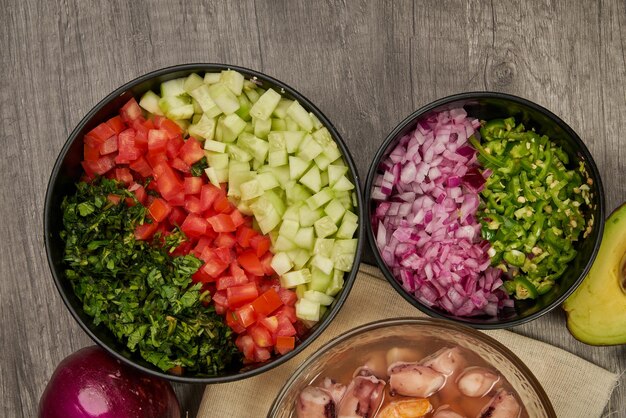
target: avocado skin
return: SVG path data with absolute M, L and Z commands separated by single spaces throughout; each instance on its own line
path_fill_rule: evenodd
M 567 326 L 570 333 L 577 339 L 587 344 L 594 345 L 613 345 L 626 344 L 626 296 L 619 283 L 623 280 L 622 265 L 626 252 L 626 202 L 614 211 L 607 219 L 600 248 L 596 258 L 588 274 L 578 288 L 565 302 L 563 306 L 567 314 Z

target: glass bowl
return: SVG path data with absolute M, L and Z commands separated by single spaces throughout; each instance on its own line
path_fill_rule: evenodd
M 320 375 L 333 375 L 344 360 L 349 359 L 350 363 L 363 364 L 368 360 L 368 355 L 375 347 L 386 345 L 393 338 L 396 347 L 419 347 L 416 343 L 426 336 L 438 339 L 444 344 L 460 346 L 476 353 L 500 373 L 511 385 L 523 403 L 530 418 L 556 418 L 556 414 L 547 395 L 533 374 L 519 358 L 503 345 L 480 331 L 448 321 L 425 318 L 399 318 L 379 321 L 358 327 L 330 341 L 300 366 L 282 388 L 269 411 L 267 418 L 295 418 L 294 406 L 299 393 Z

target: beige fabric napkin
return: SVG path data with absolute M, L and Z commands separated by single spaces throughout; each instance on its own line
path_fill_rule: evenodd
M 283 365 L 261 375 L 238 382 L 207 386 L 199 409 L 198 418 L 232 418 L 265 417 L 275 397 L 287 379 L 301 363 L 330 339 L 360 325 L 385 318 L 425 316 L 404 301 L 384 279 L 377 268 L 362 264 L 351 293 L 337 316 L 320 337 L 303 352 Z M 617 375 L 609 372 L 559 348 L 507 331 L 498 330 L 486 332 L 508 347 L 531 369 L 546 391 L 553 405 L 558 417 L 575 418 L 589 418 L 600 417 L 617 380 Z

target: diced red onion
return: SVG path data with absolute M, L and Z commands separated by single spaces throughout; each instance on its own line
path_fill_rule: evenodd
M 384 260 L 403 287 L 428 306 L 437 307 L 459 316 L 496 315 L 500 309 L 513 306 L 513 302 L 502 288 L 501 271 L 491 267 L 487 252 L 491 245 L 480 236 L 480 225 L 475 216 L 480 202 L 479 194 L 491 172 L 479 169 L 475 151 L 466 141 L 480 125 L 479 121 L 468 117 L 463 108 L 432 114 L 418 122 L 415 130 L 402 138 L 386 159 L 379 166 L 380 172 L 374 180 L 372 198 L 377 201 L 372 224 L 376 233 L 376 242 Z

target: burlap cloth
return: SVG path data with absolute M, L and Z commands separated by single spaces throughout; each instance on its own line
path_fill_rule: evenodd
M 425 316 L 420 311 L 406 303 L 384 279 L 377 268 L 362 264 L 351 293 L 337 316 L 320 337 L 303 352 L 286 363 L 261 375 L 241 381 L 218 385 L 210 385 L 206 387 L 198 415 L 201 418 L 246 418 L 265 417 L 275 397 L 287 379 L 300 364 L 326 342 L 348 330 L 369 322 L 387 318 Z M 512 350 L 532 371 L 548 394 L 558 417 L 569 418 L 589 418 L 600 417 L 614 387 L 618 376 L 559 348 L 507 331 L 498 330 L 486 332 Z

